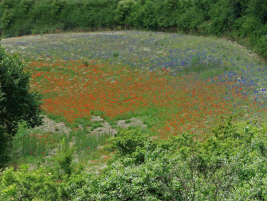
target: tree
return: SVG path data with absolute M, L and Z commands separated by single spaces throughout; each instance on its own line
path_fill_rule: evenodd
M 21 120 L 26 121 L 29 127 L 37 126 L 42 124 L 42 119 L 39 114 L 41 113 L 41 97 L 35 92 L 29 92 L 29 82 L 30 76 L 29 72 L 24 72 L 24 65 L 19 59 L 17 55 L 12 56 L 7 54 L 4 49 L 0 45 L 0 141 L 1 139 L 0 148 L 0 166 L 3 165 L 6 156 L 4 150 L 8 148 L 13 136 L 15 135 L 18 129 L 18 125 Z

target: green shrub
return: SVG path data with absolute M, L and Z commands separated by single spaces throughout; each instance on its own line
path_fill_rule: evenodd
M 14 168 L 6 168 L 2 175 L 0 187 L 0 199 L 5 200 L 31 200 L 35 199 L 48 200 L 55 200 L 59 197 L 58 189 L 58 185 L 55 181 L 55 177 L 51 174 L 44 171 L 46 170 L 42 168 L 35 170 L 28 171 L 30 165 L 21 165 L 18 171 L 14 171 Z
M 102 174 L 101 180 L 98 180 L 100 184 L 96 197 L 122 199 L 133 199 L 132 194 L 136 195 L 137 199 L 151 200 L 227 200 L 266 199 L 265 188 L 261 185 L 266 183 L 267 179 L 267 168 L 263 165 L 267 152 L 267 139 L 264 137 L 267 130 L 266 124 L 262 126 L 261 131 L 257 125 L 244 122 L 234 122 L 229 118 L 213 129 L 213 135 L 207 135 L 206 141 L 198 141 L 194 140 L 192 135 L 184 133 L 178 136 L 171 137 L 166 141 L 152 143 L 148 140 L 134 151 L 124 157 L 117 158 Z M 140 155 L 141 152 L 143 156 L 143 161 L 139 164 L 134 163 L 135 155 Z
M 58 177 L 58 178 L 62 179 L 65 173 L 68 177 L 72 174 L 73 170 L 73 156 L 75 149 L 74 147 L 71 147 L 69 143 L 64 138 L 58 147 L 57 154 L 53 157 L 56 173 Z M 65 172 L 63 173 L 59 171 L 63 170 Z
M 60 178 L 54 170 L 56 166 L 44 166 L 28 171 L 29 165 L 22 166 L 16 171 L 12 168 L 6 169 L 0 176 L 0 199 L 7 200 L 16 199 L 73 200 L 79 199 L 84 200 L 266 200 L 267 169 L 265 165 L 267 153 L 267 124 L 258 125 L 254 122 L 234 122 L 230 118 L 224 120 L 213 129 L 213 134 L 207 132 L 205 141 L 194 140 L 191 134 L 185 133 L 171 137 L 167 140 L 156 140 L 149 138 L 139 130 L 134 128 L 123 130 L 117 135 L 117 140 L 113 138 L 108 148 L 116 152 L 121 157 L 117 157 L 99 174 L 83 172 L 83 167 L 69 175 L 64 167 L 60 167 L 63 171 Z M 63 161 L 69 161 L 71 153 L 66 146 L 58 154 Z M 142 156 L 142 160 L 135 162 L 137 156 Z
M 262 56 L 263 54 L 263 57 L 267 59 L 267 45 L 266 47 L 267 41 L 267 34 L 262 36 L 261 36 L 257 42 L 257 46 L 256 49 Z
M 196 7 L 189 7 L 184 13 L 180 15 L 177 21 L 178 29 L 185 31 L 189 31 L 190 30 L 194 31 L 198 31 L 198 26 L 204 22 L 204 15 L 203 10 L 200 9 Z
M 10 140 L 10 136 L 6 133 L 6 129 L 1 125 L 0 126 L 0 160 L 1 162 L 0 167 L 1 169 L 3 165 L 10 160 L 9 154 L 9 150 L 10 144 L 9 146 Z
M 126 20 L 131 13 L 132 11 L 132 7 L 133 9 L 134 4 L 136 4 L 136 1 L 132 0 L 128 0 L 124 1 L 120 1 L 118 4 L 116 11 L 116 16 L 115 18 L 118 23 L 122 25 L 128 24 Z
M 260 20 L 254 17 L 255 16 L 251 16 L 245 15 L 247 16 L 240 17 L 240 18 L 236 20 L 235 24 L 235 28 L 239 29 L 238 30 L 238 33 L 240 37 L 245 37 L 252 34 L 254 31 L 259 29 L 263 25 L 258 21 Z
M 113 55 L 114 57 L 118 57 L 119 56 L 119 52 L 114 52 Z
M 139 147 L 143 147 L 144 146 L 144 142 L 147 138 L 148 136 L 143 133 L 142 132 L 141 130 L 134 128 L 129 127 L 129 128 L 121 130 L 116 134 L 114 138 L 109 139 L 109 145 L 104 148 L 110 152 L 117 150 L 116 151 L 116 153 L 120 156 L 121 156 L 133 153 L 136 149 L 139 145 Z
M 118 1 L 119 0 L 113 0 L 111 1 L 107 0 L 103 0 L 95 1 L 92 0 L 84 2 L 80 11 L 80 16 L 78 19 L 80 28 L 90 28 L 113 27 L 115 24 L 115 14 Z
M 33 0 L 22 0 L 24 1 L 18 0 L 6 0 L 1 2 L 0 7 L 2 15 L 1 21 L 1 25 L 2 31 L 6 37 L 24 35 L 30 34 L 33 27 L 33 17 L 31 12 L 35 1 Z
M 253 16 L 258 19 L 262 24 L 266 24 L 267 22 L 267 12 L 266 14 L 267 7 L 267 3 L 266 1 L 258 0 L 251 0 L 247 2 L 247 7 L 245 11 L 245 14 L 248 14 Z
M 211 5 L 211 9 L 209 11 L 210 20 L 211 20 L 210 28 L 209 32 L 215 34 L 221 34 L 225 32 L 230 27 L 233 19 L 231 19 L 230 4 L 227 2 L 229 1 L 221 0 L 216 3 Z

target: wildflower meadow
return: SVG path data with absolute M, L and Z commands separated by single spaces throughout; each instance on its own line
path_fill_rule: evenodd
M 163 142 L 185 133 L 191 135 L 193 140 L 203 142 L 214 134 L 213 130 L 216 125 L 223 125 L 224 120 L 232 116 L 234 122 L 255 122 L 260 130 L 262 122 L 266 121 L 266 64 L 257 56 L 236 44 L 222 39 L 152 32 L 123 31 L 121 32 L 82 33 L 47 34 L 3 39 L 1 43 L 9 54 L 18 54 L 25 65 L 25 71 L 31 72 L 30 90 L 41 94 L 43 114 L 57 123 L 62 122 L 70 130 L 62 132 L 57 128 L 52 132 L 45 132 L 40 129 L 29 129 L 22 123 L 19 130 L 13 141 L 12 155 L 18 159 L 32 164 L 36 160 L 47 161 L 52 154 L 57 151 L 58 144 L 64 139 L 75 146 L 75 157 L 80 163 L 93 165 L 105 164 L 114 157 L 113 152 L 108 152 L 103 146 L 109 146 L 109 138 L 114 137 L 114 133 L 107 131 L 101 134 L 94 134 L 95 129 L 104 127 L 104 122 L 109 125 L 109 129 L 122 130 L 117 127 L 119 121 L 131 122 L 131 117 L 141 120 L 145 126 L 141 132 L 148 134 L 153 141 Z M 98 115 L 103 120 L 98 122 L 91 120 Z
M 48 133 L 44 134 L 28 133 L 24 136 L 25 140 L 23 147 L 27 147 L 26 155 L 40 154 L 39 155 L 49 154 L 49 144 L 55 144 L 66 135 L 70 142 L 78 134 L 77 144 L 79 151 L 85 151 L 89 153 L 94 150 L 109 137 L 109 132 L 103 140 L 98 142 L 89 135 L 92 128 L 96 128 L 90 120 L 92 115 L 99 115 L 114 126 L 117 120 L 135 117 L 142 119 L 147 126 L 149 134 L 159 140 L 188 131 L 193 134 L 197 134 L 198 140 L 204 140 L 208 130 L 227 116 L 235 115 L 235 119 L 250 120 L 255 119 L 263 121 L 266 116 L 265 104 L 266 100 L 265 89 L 266 72 L 264 64 L 259 60 L 232 43 L 211 38 L 148 32 L 127 31 L 129 32 L 115 32 L 64 34 L 52 34 L 4 39 L 2 43 L 8 52 L 12 54 L 17 53 L 27 66 L 25 70 L 31 72 L 31 90 L 39 92 L 42 96 L 44 114 L 56 121 L 62 121 L 73 130 L 69 133 L 64 133 L 60 135 Z M 35 138 L 33 146 L 27 146 L 32 142 L 31 138 Z M 84 130 L 77 129 L 80 124 Z M 35 151 L 42 145 L 41 151 Z M 78 143 L 78 138 L 84 144 Z

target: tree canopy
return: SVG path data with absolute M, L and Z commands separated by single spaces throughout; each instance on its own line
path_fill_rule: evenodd
M 0 147 L 0 160 L 4 161 L 3 156 L 4 151 L 8 147 L 7 144 L 12 138 L 16 133 L 18 129 L 18 125 L 20 121 L 27 121 L 28 126 L 32 127 L 42 124 L 42 119 L 40 116 L 41 110 L 40 106 L 41 102 L 40 96 L 35 92 L 30 92 L 29 82 L 30 76 L 29 72 L 24 72 L 24 65 L 19 59 L 17 55 L 8 55 L 2 47 L 0 47 L 0 140 L 1 138 Z

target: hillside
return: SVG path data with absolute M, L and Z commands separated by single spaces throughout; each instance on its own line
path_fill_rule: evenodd
M 267 5 L 265 1 L 257 0 L 154 0 L 97 0 L 1 0 L 0 5 L 1 31 L 0 74 L 0 104 L 4 103 L 11 107 L 0 105 L 0 113 L 11 119 L 13 114 L 21 114 L 22 120 L 35 110 L 42 113 L 32 124 L 38 123 L 40 117 L 44 118 L 43 125 L 32 128 L 18 117 L 12 122 L 7 119 L 0 119 L 0 167 L 4 167 L 0 172 L 0 200 L 150 200 L 267 200 L 266 188 L 267 170 L 265 166 L 267 153 L 266 95 L 267 15 Z M 32 100 L 19 105 L 26 91 L 40 97 L 36 103 Z M 13 123 L 18 125 L 18 130 L 6 131 L 7 125 L 14 129 Z M 18 71 L 25 82 L 19 82 Z M 8 94 L 11 98 L 11 102 L 5 100 Z M 16 90 L 3 89 L 4 85 Z M 7 138 L 11 144 L 4 144 Z M 23 113 L 29 107 L 33 109 Z M 15 99 L 19 104 L 12 104 Z

